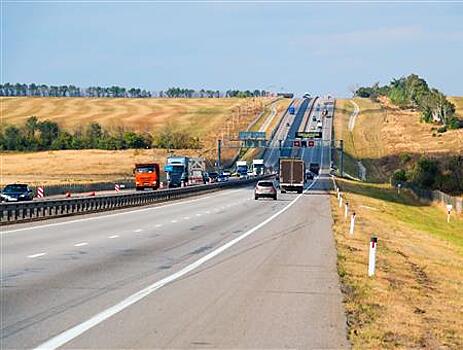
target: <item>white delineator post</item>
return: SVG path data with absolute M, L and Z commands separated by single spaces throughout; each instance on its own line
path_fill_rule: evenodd
M 39 186 L 37 189 L 37 198 L 44 198 L 44 188 L 43 186 Z
M 448 204 L 447 207 L 447 223 L 451 222 L 450 221 L 451 213 L 451 209 L 452 211 L 453 206 L 452 204 Z
M 350 228 L 349 232 L 351 236 L 352 235 L 354 234 L 355 221 L 356 215 L 354 211 L 351 216 Z
M 342 204 L 343 200 L 342 196 L 340 196 L 339 201 L 339 208 L 342 208 Z
M 397 190 L 399 196 L 400 194 L 401 184 L 400 183 L 397 185 Z
M 344 219 L 347 219 L 348 216 L 349 204 L 346 200 L 345 206 L 344 217 Z
M 375 272 L 375 264 L 376 254 L 377 242 L 377 238 L 376 236 L 372 236 L 370 240 L 369 253 L 368 277 L 374 276 Z

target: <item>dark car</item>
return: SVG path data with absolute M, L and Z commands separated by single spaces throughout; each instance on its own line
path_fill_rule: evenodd
M 308 171 L 306 171 L 306 180 L 313 180 L 314 178 L 314 174 L 312 172 Z
M 209 172 L 208 174 L 208 178 L 210 182 L 217 182 L 217 179 L 219 175 L 217 172 Z
M 27 184 L 7 184 L 3 189 L 0 196 L 1 196 L 2 201 L 10 202 L 23 201 L 29 201 L 33 199 L 33 191 L 29 188 Z
M 217 182 L 227 182 L 229 179 L 229 177 L 222 174 L 217 177 Z
M 255 200 L 257 200 L 261 197 L 270 197 L 274 199 L 275 200 L 277 200 L 277 190 L 274 182 L 272 181 L 267 180 L 263 180 L 258 182 L 255 188 Z

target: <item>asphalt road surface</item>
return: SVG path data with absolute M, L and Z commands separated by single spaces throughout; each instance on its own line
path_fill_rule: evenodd
M 33 348 L 39 346 L 50 348 L 248 348 L 348 348 L 342 299 L 338 281 L 329 197 L 326 191 L 331 185 L 329 176 L 322 174 L 321 178 L 309 183 L 304 194 L 279 194 L 278 200 L 253 200 L 253 187 L 225 190 L 175 202 L 130 210 L 2 228 L 2 305 L 1 348 Z M 310 157 L 321 157 L 328 152 L 323 146 Z

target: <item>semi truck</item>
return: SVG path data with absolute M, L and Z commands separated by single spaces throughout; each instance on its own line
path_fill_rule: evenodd
M 303 191 L 305 180 L 305 165 L 304 161 L 300 159 L 286 158 L 280 158 L 280 170 L 279 177 L 281 192 L 285 193 L 288 191 L 297 191 L 297 193 L 302 193 Z
M 181 187 L 183 182 L 184 184 L 188 183 L 189 177 L 189 157 L 184 157 L 173 156 L 168 158 L 164 169 L 166 173 L 168 186 L 170 188 L 177 187 Z
M 262 159 L 254 159 L 252 165 L 252 172 L 254 176 L 263 175 L 265 172 L 264 160 Z
M 134 175 L 135 179 L 136 190 L 143 190 L 146 188 L 150 188 L 154 190 L 158 189 L 160 184 L 160 169 L 159 164 L 155 163 L 140 163 L 136 164 L 133 170 Z
M 247 177 L 248 175 L 248 166 L 246 161 L 237 161 L 236 164 L 236 172 L 239 176 L 240 178 L 243 177 Z

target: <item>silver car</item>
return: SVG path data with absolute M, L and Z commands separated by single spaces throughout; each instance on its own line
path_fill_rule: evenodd
M 269 197 L 275 199 L 273 200 L 277 200 L 277 189 L 273 180 L 260 180 L 256 185 L 254 195 L 255 193 L 255 200 L 257 200 L 262 197 Z

